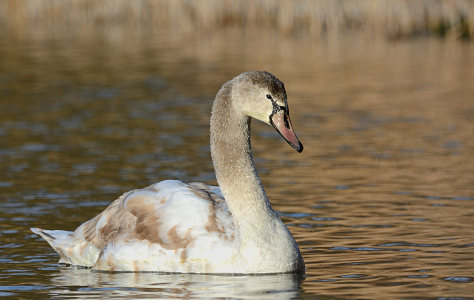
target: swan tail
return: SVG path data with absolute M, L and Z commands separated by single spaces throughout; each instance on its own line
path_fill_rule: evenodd
M 60 256 L 59 263 L 65 263 L 70 264 L 69 255 L 66 254 L 65 247 L 70 244 L 73 238 L 73 232 L 69 231 L 59 230 L 46 230 L 38 228 L 29 228 L 32 232 L 41 236 Z

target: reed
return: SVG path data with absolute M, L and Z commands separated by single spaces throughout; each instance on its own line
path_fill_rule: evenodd
M 468 0 L 332 0 L 206 0 L 193 1 L 187 0 L 100 0 L 1 0 L 0 5 L 0 31 L 18 34 L 29 32 L 73 32 L 85 30 L 99 30 L 113 28 L 121 30 L 151 28 L 170 29 L 177 33 L 210 33 L 227 27 L 236 26 L 246 30 L 252 30 L 257 27 L 270 28 L 289 35 L 301 34 L 319 37 L 356 31 L 393 38 L 410 37 L 424 35 L 452 36 L 458 38 L 471 38 L 474 32 L 474 1 Z

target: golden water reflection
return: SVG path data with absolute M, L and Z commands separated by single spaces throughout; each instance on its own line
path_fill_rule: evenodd
M 92 36 L 85 39 L 44 41 L 26 38 L 0 43 L 0 185 L 2 192 L 0 219 L 2 223 L 0 255 L 5 270 L 0 272 L 0 292 L 6 295 L 44 297 L 59 295 L 90 297 L 102 296 L 227 297 L 250 297 L 275 296 L 286 298 L 320 295 L 357 298 L 469 297 L 472 293 L 474 192 L 473 157 L 474 73 L 472 44 L 430 39 L 396 42 L 366 40 L 353 37 L 339 40 L 314 41 L 303 38 L 283 38 L 270 32 L 243 35 L 230 31 L 183 41 L 159 35 L 149 39 L 130 35 L 115 40 Z M 164 179 L 178 178 L 187 181 L 214 182 L 208 147 L 208 117 L 213 96 L 224 81 L 246 69 L 265 69 L 274 73 L 284 81 L 288 92 L 293 124 L 305 147 L 303 154 L 297 153 L 266 125 L 253 122 L 253 148 L 259 170 L 272 203 L 294 235 L 303 253 L 307 268 L 303 282 L 289 276 L 227 278 L 214 276 L 96 273 L 56 265 L 57 257 L 47 245 L 29 232 L 28 227 L 72 229 L 97 213 L 123 192 Z

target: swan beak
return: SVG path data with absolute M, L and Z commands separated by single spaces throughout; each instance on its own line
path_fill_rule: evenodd
M 270 116 L 270 123 L 275 129 L 296 151 L 301 152 L 303 151 L 303 146 L 296 135 L 292 127 L 288 112 L 284 109 L 281 109 L 274 113 Z

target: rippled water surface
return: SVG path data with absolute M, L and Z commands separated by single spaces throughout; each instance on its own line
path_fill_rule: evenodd
M 158 35 L 151 37 L 123 36 L 113 38 L 93 35 L 75 39 L 64 37 L 50 40 L 29 36 L 0 40 L 0 295 L 30 298 L 73 297 L 208 297 L 287 298 L 321 296 L 356 298 L 470 298 L 474 293 L 474 50 L 471 44 L 458 41 L 423 39 L 394 42 L 346 38 L 335 41 L 280 37 L 272 33 L 246 35 L 231 32 L 208 37 L 191 37 L 185 41 Z M 231 276 L 168 274 L 101 273 L 57 264 L 58 256 L 45 242 L 29 231 L 30 227 L 73 230 L 82 222 L 96 215 L 110 202 L 126 191 L 166 179 L 215 183 L 208 145 L 208 120 L 212 99 L 222 83 L 247 69 L 267 69 L 284 81 L 289 97 L 293 124 L 305 147 L 302 154 L 296 153 L 268 126 L 253 122 L 253 145 L 256 162 L 272 204 L 294 235 L 302 251 L 307 267 L 305 275 Z

